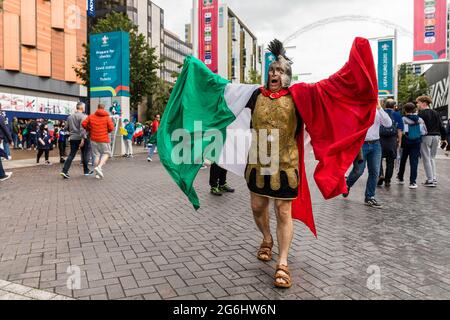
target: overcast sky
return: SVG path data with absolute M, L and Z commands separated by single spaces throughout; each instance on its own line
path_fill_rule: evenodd
M 253 32 L 258 37 L 258 42 L 266 44 L 275 37 L 282 41 L 299 29 L 317 21 L 338 16 L 351 15 L 368 16 L 375 19 L 385 19 L 413 33 L 413 0 L 244 0 L 224 0 Z M 368 38 L 393 35 L 394 28 L 368 21 L 364 22 L 351 21 L 329 24 L 315 29 L 301 35 L 287 45 L 297 47 L 288 51 L 288 56 L 292 57 L 294 62 L 293 70 L 295 74 L 313 73 L 309 76 L 301 76 L 301 80 L 307 82 L 313 82 L 327 77 L 338 70 L 346 62 L 354 37 L 359 36 Z M 165 10 L 165 27 L 174 32 L 184 39 L 184 24 L 190 22 L 190 15 L 192 4 L 192 0 L 153 0 L 157 4 Z M 398 39 L 398 63 L 412 61 L 413 41 L 412 36 L 400 32 Z M 376 60 L 376 42 L 371 42 Z

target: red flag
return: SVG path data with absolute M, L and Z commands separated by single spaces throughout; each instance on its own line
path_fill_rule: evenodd
M 329 78 L 314 84 L 308 84 L 302 83 L 294 85 L 289 89 L 299 112 L 305 124 L 306 129 L 311 137 L 311 142 L 316 158 L 319 162 L 315 170 L 314 179 L 325 199 L 330 199 L 347 192 L 347 188 L 344 175 L 355 159 L 363 144 L 368 130 L 374 122 L 378 97 L 378 89 L 377 80 L 371 47 L 367 39 L 356 38 L 351 49 L 349 60 L 343 68 Z M 312 208 L 309 188 L 306 179 L 304 159 L 303 133 L 298 140 L 300 156 L 299 172 L 301 173 L 301 182 L 299 186 L 299 198 L 293 202 L 292 209 L 293 218 L 298 219 L 305 223 L 317 237 Z

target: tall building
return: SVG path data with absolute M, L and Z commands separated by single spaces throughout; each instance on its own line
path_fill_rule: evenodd
M 206 63 L 210 55 L 209 47 L 209 43 L 213 44 L 217 41 L 217 65 L 217 73 L 223 77 L 230 80 L 234 83 L 244 83 L 249 81 L 250 71 L 255 71 L 261 75 L 262 71 L 262 49 L 258 45 L 257 38 L 250 29 L 227 4 L 223 3 L 220 4 L 216 1 L 193 0 L 192 34 L 193 40 L 194 55 Z M 209 39 L 211 33 L 208 22 L 215 18 L 208 15 L 199 20 L 199 7 L 202 3 L 208 5 L 213 5 L 216 3 L 218 7 L 217 24 L 217 39 Z M 205 52 L 203 58 L 201 52 Z M 203 28 L 204 30 L 198 31 Z
M 191 44 L 192 44 L 193 40 L 192 31 L 192 24 L 185 24 L 185 42 Z
M 173 75 L 181 72 L 181 67 L 183 63 L 185 58 L 193 53 L 192 44 L 183 41 L 176 35 L 168 30 L 164 30 L 164 46 L 163 55 L 164 61 L 163 68 L 161 72 L 161 78 L 165 81 L 169 83 L 173 83 L 177 80 Z
M 103 17 L 112 11 L 125 13 L 133 22 L 138 28 L 139 33 L 144 35 L 147 41 L 150 46 L 156 48 L 156 55 L 160 58 L 163 52 L 164 22 L 164 10 L 149 0 L 96 0 L 96 19 Z
M 87 89 L 82 85 L 73 68 L 84 53 L 83 45 L 86 41 L 86 0 L 38 0 L 34 1 L 20 0 L 3 0 L 3 9 L 0 13 L 0 102 L 8 117 L 29 118 L 64 119 L 75 109 L 76 102 L 87 97 Z

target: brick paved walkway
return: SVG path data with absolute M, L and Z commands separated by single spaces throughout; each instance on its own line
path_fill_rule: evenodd
M 369 209 L 362 204 L 365 179 L 358 182 L 348 199 L 338 198 L 325 202 L 313 187 L 313 199 L 319 238 L 315 239 L 302 224 L 296 222 L 294 243 L 289 258 L 295 286 L 285 292 L 272 287 L 275 261 L 264 263 L 257 260 L 254 255 L 261 240 L 253 221 L 249 207 L 248 192 L 242 180 L 233 176 L 228 180 L 238 189 L 236 194 L 214 199 L 207 191 L 208 171 L 201 171 L 196 185 L 203 207 L 195 213 L 158 162 L 147 164 L 144 155 L 138 155 L 134 160 L 118 159 L 109 163 L 105 170 L 106 178 L 103 182 L 81 176 L 81 168 L 73 165 L 71 181 L 64 181 L 58 176 L 59 166 L 26 168 L 14 170 L 13 178 L 0 184 L 0 278 L 14 283 L 80 299 L 357 299 L 450 299 L 450 225 L 449 220 L 450 160 L 438 160 L 440 183 L 437 189 L 420 188 L 411 192 L 406 186 L 393 185 L 391 190 L 378 189 L 379 199 L 386 205 L 384 210 Z M 66 285 L 68 277 L 67 268 L 72 265 L 80 268 L 81 289 L 68 289 Z M 381 274 L 379 278 L 371 272 L 378 270 Z
M 9 281 L 0 280 L 0 300 L 74 300 L 68 297 L 44 291 L 14 283 L 8 282 Z

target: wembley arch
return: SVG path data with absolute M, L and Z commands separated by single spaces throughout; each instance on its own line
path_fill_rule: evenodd
M 345 15 L 319 20 L 303 27 L 299 29 L 286 38 L 283 42 L 286 47 L 290 42 L 294 40 L 301 35 L 315 29 L 331 24 L 342 23 L 342 22 L 353 21 L 370 22 L 376 24 L 382 25 L 389 28 L 396 29 L 399 35 L 406 36 L 412 38 L 414 34 L 409 30 L 388 20 L 368 16 L 360 15 Z

